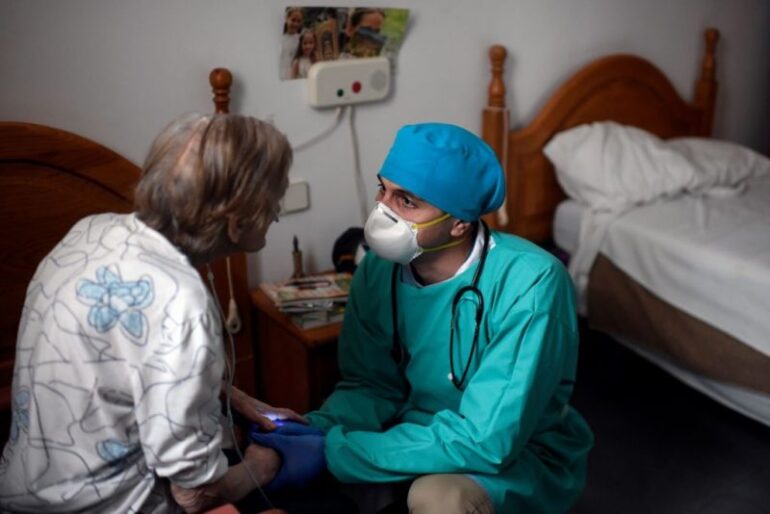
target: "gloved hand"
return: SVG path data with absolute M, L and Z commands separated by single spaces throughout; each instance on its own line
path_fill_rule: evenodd
M 279 421 L 286 420 L 292 420 L 306 423 L 307 419 L 289 408 L 277 408 L 256 399 L 247 394 L 236 387 L 232 387 L 232 392 L 231 403 L 234 414 L 238 414 L 247 420 L 256 424 L 267 430 L 273 430 Z M 226 389 L 227 385 L 223 385 L 223 391 Z
M 323 436 L 324 432 L 319 428 L 299 422 L 286 420 L 275 420 L 276 429 L 272 432 L 278 434 L 295 436 L 312 435 Z M 254 425 L 251 430 L 259 430 L 259 425 Z
M 250 439 L 256 444 L 274 449 L 281 455 L 282 461 L 281 467 L 274 479 L 264 487 L 266 492 L 274 492 L 284 489 L 300 488 L 308 484 L 314 479 L 325 469 L 326 465 L 324 450 L 324 435 L 319 435 L 317 429 L 297 423 L 285 430 L 291 431 L 314 431 L 303 435 L 293 435 L 279 433 L 280 427 L 275 431 L 266 433 L 260 431 L 258 427 L 253 428 L 250 434 Z

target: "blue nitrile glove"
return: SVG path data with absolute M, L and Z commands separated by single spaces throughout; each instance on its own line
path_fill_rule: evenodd
M 286 435 L 273 432 L 264 433 L 253 429 L 250 434 L 251 441 L 258 445 L 274 449 L 281 455 L 282 461 L 281 467 L 274 479 L 264 487 L 266 492 L 274 492 L 284 489 L 300 488 L 308 484 L 320 474 L 326 467 L 324 449 L 324 435 Z
M 275 420 L 274 422 L 277 428 L 271 432 L 284 435 L 300 436 L 307 435 L 318 435 L 323 436 L 324 432 L 319 428 L 294 421 L 286 420 Z M 256 430 L 259 431 L 259 426 L 254 424 L 252 431 Z

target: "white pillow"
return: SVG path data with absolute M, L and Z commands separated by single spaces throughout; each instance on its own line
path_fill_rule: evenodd
M 664 141 L 641 129 L 610 122 L 597 122 L 576 127 L 557 134 L 544 148 L 544 152 L 554 165 L 559 183 L 570 197 L 596 210 L 618 211 L 633 205 L 648 203 L 662 196 L 676 195 L 696 181 L 696 170 L 693 164 L 681 153 L 669 147 Z
M 694 192 L 706 192 L 730 188 L 740 189 L 744 185 L 745 181 L 770 174 L 770 159 L 746 147 L 730 142 L 704 138 L 673 138 L 667 142 L 668 146 L 684 155 L 698 169 L 698 173 L 693 183 L 687 186 L 688 190 Z

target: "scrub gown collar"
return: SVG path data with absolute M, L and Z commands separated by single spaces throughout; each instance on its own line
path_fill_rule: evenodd
M 463 273 L 473 265 L 480 258 L 484 242 L 485 228 L 484 224 L 479 223 L 476 237 L 473 248 L 468 257 L 458 269 L 454 275 L 444 280 L 430 285 L 438 285 L 452 280 Z M 412 270 L 411 265 L 401 265 L 401 281 L 406 284 L 418 288 L 427 287 L 418 282 Z M 490 251 L 495 245 L 494 238 L 490 236 L 489 249 Z

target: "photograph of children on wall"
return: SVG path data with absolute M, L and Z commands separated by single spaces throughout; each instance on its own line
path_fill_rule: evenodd
M 283 29 L 279 67 L 279 76 L 282 81 L 306 77 L 311 65 L 315 62 L 342 59 L 384 56 L 394 60 L 406 32 L 409 9 L 357 7 L 353 8 L 329 7 L 287 7 L 284 12 Z

